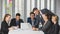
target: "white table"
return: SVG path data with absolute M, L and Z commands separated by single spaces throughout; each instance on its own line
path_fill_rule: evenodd
M 9 33 L 7 34 L 45 34 L 41 31 L 37 31 L 27 30 L 23 30 L 19 29 L 17 30 L 9 31 Z

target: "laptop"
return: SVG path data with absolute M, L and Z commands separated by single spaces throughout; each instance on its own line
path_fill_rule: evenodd
M 32 28 L 31 24 L 27 23 L 21 23 L 21 29 L 26 30 L 31 30 Z

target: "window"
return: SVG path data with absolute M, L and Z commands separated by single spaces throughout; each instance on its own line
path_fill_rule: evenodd
M 41 0 L 37 0 L 37 8 L 40 9 L 40 3 L 41 5 L 40 1 Z
M 44 0 L 41 0 L 41 9 L 44 9 L 44 2 L 45 4 Z
M 51 10 L 54 14 L 54 0 L 51 0 Z
M 21 17 L 23 20 L 26 20 L 27 17 L 31 16 L 29 15 L 31 11 L 33 10 L 34 7 L 37 7 L 40 10 L 40 9 L 44 9 L 46 7 L 47 9 L 51 10 L 53 13 L 55 9 L 54 9 L 54 0 L 16 0 L 14 1 L 15 2 L 15 7 L 14 7 L 15 9 L 14 9 L 14 12 L 12 12 L 13 10 L 12 10 L 12 5 L 11 8 L 9 8 L 9 3 L 8 0 L 3 0 L 2 14 L 4 17 L 5 13 L 10 13 L 10 14 L 15 16 L 16 13 L 20 13 L 22 15 Z M 9 9 L 7 12 L 6 9 L 8 9 L 6 7 L 8 7 Z M 25 2 L 26 1 L 26 2 Z M 7 3 L 6 2 L 7 2 Z M 11 4 L 12 4 L 12 3 Z M 35 5 L 36 5 L 36 6 Z M 11 13 L 12 13 L 12 14 Z M 13 14 L 14 13 L 14 14 Z M 12 17 L 13 17 L 13 16 Z
M 50 0 L 47 0 L 47 9 L 51 10 L 50 9 Z
M 47 8 L 53 12 L 54 14 L 54 0 L 47 0 Z
M 31 13 L 30 6 L 31 6 L 30 3 L 31 0 L 27 0 L 27 17 L 29 17 L 30 11 Z
M 15 14 L 18 13 L 22 14 L 21 15 L 21 18 L 24 19 L 24 0 L 15 0 Z

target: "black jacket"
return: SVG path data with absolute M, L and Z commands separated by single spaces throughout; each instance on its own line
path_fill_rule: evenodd
M 39 25 L 38 24 L 36 20 L 36 18 L 34 18 L 34 22 L 33 23 L 34 23 L 34 27 L 37 28 L 38 28 Z M 27 19 L 27 22 L 31 24 L 32 25 L 32 21 L 30 17 Z
M 47 21 L 47 22 L 44 26 L 43 24 L 42 31 L 47 34 L 50 33 L 52 25 L 54 25 L 50 22 L 52 21 Z
M 57 24 L 54 25 L 51 21 L 48 21 L 42 28 L 43 32 L 46 34 L 59 34 L 59 25 Z
M 51 34 L 59 34 L 59 25 L 57 24 L 53 24 L 52 28 L 51 28 L 50 32 L 47 33 Z
M 10 27 L 12 26 L 16 26 L 16 19 L 14 18 L 11 20 Z M 19 19 L 19 27 L 20 29 L 20 24 L 24 22 L 23 21 L 22 19 Z
M 44 19 L 43 21 L 42 15 L 38 14 L 40 15 L 36 15 L 35 17 L 37 21 L 37 23 L 41 23 L 43 26 L 44 22 Z
M 9 30 L 8 29 L 9 27 L 7 23 L 5 22 L 7 21 L 3 21 L 1 24 L 1 30 L 4 34 L 8 34 Z

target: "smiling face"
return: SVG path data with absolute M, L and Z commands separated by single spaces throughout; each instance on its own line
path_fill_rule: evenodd
M 52 16 L 52 22 L 56 22 L 57 20 L 57 16 Z
M 17 13 L 16 16 L 16 20 L 19 21 L 21 15 L 19 14 L 21 13 Z
M 35 16 L 34 15 L 34 14 L 30 14 L 30 16 L 33 20 Z
M 16 17 L 17 22 L 20 18 L 20 16 L 16 16 Z
M 8 22 L 11 20 L 11 16 L 7 16 L 6 19 L 7 23 Z

